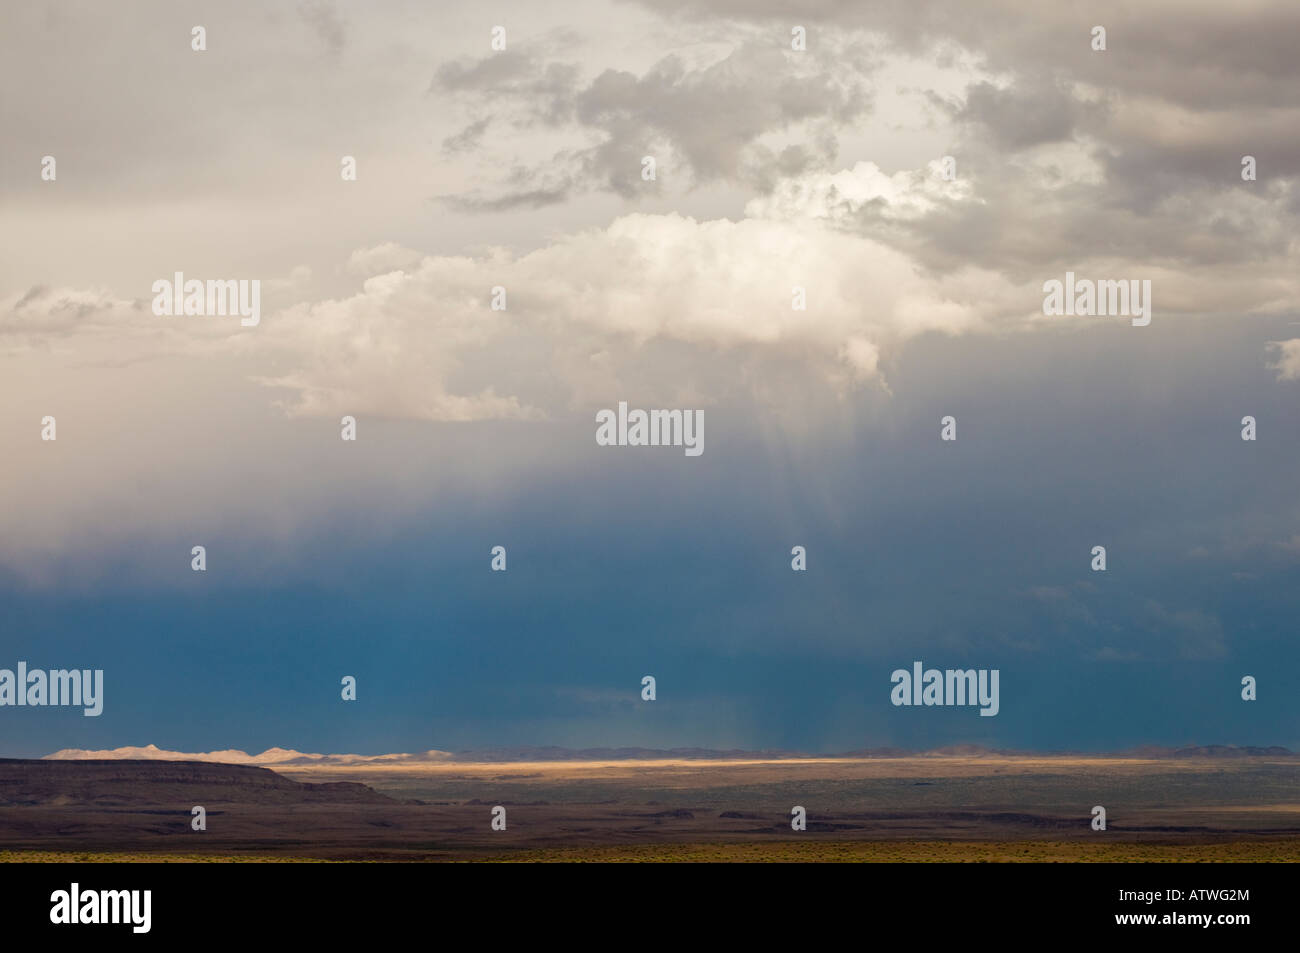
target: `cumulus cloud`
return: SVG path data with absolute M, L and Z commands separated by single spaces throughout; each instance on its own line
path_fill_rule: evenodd
M 869 217 L 886 222 L 913 221 L 934 213 L 941 205 L 973 200 L 973 187 L 968 179 L 945 180 L 941 160 L 935 159 L 923 169 L 900 171 L 888 176 L 872 162 L 862 161 L 851 168 L 835 172 L 820 172 L 782 179 L 768 195 L 753 200 L 746 206 L 746 214 L 753 217 L 794 220 L 801 218 L 820 221 L 842 228 L 861 228 Z
M 888 215 L 914 216 L 949 192 L 927 173 L 885 177 L 866 164 L 848 174 L 791 185 L 738 221 L 644 214 L 623 215 L 604 228 L 576 231 L 524 255 L 500 249 L 477 256 L 426 256 L 415 266 L 406 251 L 389 245 L 352 254 L 353 269 L 395 266 L 366 280 L 359 294 L 297 305 L 281 311 L 268 325 L 269 342 L 297 359 L 294 371 L 265 381 L 294 393 L 287 406 L 295 414 L 333 413 L 350 408 L 425 419 L 527 418 L 592 399 L 609 400 L 609 388 L 623 382 L 653 344 L 678 348 L 661 376 L 706 395 L 743 378 L 747 360 L 762 351 L 797 364 L 814 380 L 841 392 L 878 377 L 881 355 L 924 332 L 958 333 L 1020 325 L 1038 308 L 1037 291 L 1013 286 L 994 273 L 971 268 L 941 277 L 927 272 L 904 254 L 872 238 L 844 233 L 832 223 L 878 199 Z M 732 373 L 706 357 L 730 351 L 736 366 Z M 506 310 L 490 309 L 494 287 L 506 289 Z M 804 288 L 807 310 L 793 308 L 794 288 Z
M 706 402 L 759 386 L 756 368 L 783 365 L 825 392 L 840 397 L 870 384 L 888 388 L 886 367 L 907 342 L 927 333 L 959 334 L 1030 329 L 1050 321 L 1041 314 L 1041 272 L 1012 277 L 993 267 L 970 265 L 937 268 L 898 235 L 967 214 L 987 203 L 970 179 L 945 180 L 938 160 L 888 176 L 870 161 L 835 173 L 815 171 L 781 180 L 768 195 L 748 202 L 742 219 L 700 219 L 675 213 L 623 215 L 606 226 L 565 232 L 531 252 L 492 248 L 464 255 L 428 255 L 392 241 L 351 252 L 345 268 L 364 282 L 350 295 L 312 299 L 307 293 L 312 272 L 304 266 L 266 287 L 291 302 L 272 311 L 254 336 L 221 321 L 170 321 L 164 348 L 183 348 L 188 334 L 249 356 L 249 376 L 276 391 L 275 399 L 290 416 L 373 415 L 434 421 L 541 420 L 634 387 L 667 401 L 687 392 Z M 1270 276 L 1265 266 L 1207 271 L 1148 265 L 1160 313 L 1278 307 L 1296 285 L 1294 277 Z M 140 304 L 93 292 L 53 292 L 38 286 L 8 301 L 0 333 L 13 339 L 21 329 L 71 337 L 110 323 L 141 328 L 158 322 Z M 1093 265 L 1097 275 L 1130 275 L 1136 266 L 1113 255 L 1076 255 L 1069 266 Z M 1295 373 L 1293 342 L 1279 342 L 1276 370 L 1283 379 Z M 507 308 L 492 310 L 493 288 L 505 289 Z M 802 289 L 807 310 L 792 307 L 796 288 Z
M 1300 73 L 1284 52 L 1285 37 L 1300 29 L 1300 11 L 1285 2 L 1261 2 L 1244 17 L 1213 3 L 1100 4 L 1084 23 L 1069 8 L 1027 10 L 1018 2 L 983 3 L 978 11 L 956 2 L 873 4 L 870 9 L 830 0 L 799 7 L 819 56 L 844 35 L 879 38 L 894 62 L 914 58 L 917 91 L 942 124 L 943 150 L 957 156 L 961 177 L 973 183 L 982 202 L 960 204 L 884 232 L 881 216 L 862 216 L 858 227 L 900 245 L 933 269 L 973 263 L 1017 276 L 1071 268 L 1081 254 L 1103 251 L 1138 268 L 1218 268 L 1210 279 L 1250 310 L 1293 307 L 1299 263 L 1293 237 L 1300 224 L 1296 179 L 1300 174 L 1300 148 L 1289 132 L 1300 118 L 1293 96 Z M 644 0 L 644 7 L 774 36 L 789 13 L 783 5 L 712 0 Z M 1255 183 L 1242 183 L 1240 159 L 1250 153 L 1268 170 Z M 1093 52 L 1089 42 L 1092 24 L 1105 24 L 1110 42 L 1105 52 Z M 913 118 L 888 130 L 888 135 L 921 134 L 922 123 Z M 756 177 L 747 181 L 765 190 L 769 181 Z M 867 84 L 876 100 L 882 90 Z

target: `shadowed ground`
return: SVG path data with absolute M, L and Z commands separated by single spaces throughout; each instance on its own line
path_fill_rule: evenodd
M 300 857 L 355 860 L 724 860 L 917 861 L 1300 860 L 1300 763 L 1288 758 L 1184 759 L 999 757 L 988 756 L 756 761 L 657 761 L 458 763 L 391 766 L 264 768 L 184 762 L 75 762 L 0 762 L 0 851 L 138 854 L 174 856 Z M 789 809 L 797 804 L 807 808 L 808 830 L 792 832 Z M 1109 812 L 1106 832 L 1091 830 L 1091 808 L 1100 804 Z M 207 808 L 208 830 L 190 830 L 191 806 Z M 491 807 L 506 806 L 508 830 L 491 831 Z

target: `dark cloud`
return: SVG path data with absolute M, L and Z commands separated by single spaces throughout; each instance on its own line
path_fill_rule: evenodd
M 1071 138 L 1085 108 L 1062 84 L 1050 77 L 1043 77 L 1035 82 L 1025 82 L 1004 90 L 987 82 L 975 83 L 967 89 L 964 105 L 955 114 L 959 121 L 984 125 L 995 145 L 1014 151 L 1045 143 L 1062 141 Z
M 742 178 L 748 151 L 763 134 L 782 131 L 804 121 L 824 118 L 839 124 L 850 123 L 864 115 L 870 107 L 870 95 L 856 79 L 843 80 L 828 68 L 804 76 L 794 70 L 785 52 L 769 44 L 750 43 L 732 52 L 727 58 L 701 70 L 689 70 L 677 56 L 667 57 L 641 77 L 619 71 L 606 71 L 576 97 L 576 111 L 579 121 L 608 133 L 607 143 L 594 152 L 593 163 L 614 187 L 628 175 L 621 143 L 663 139 L 684 158 L 698 181 Z M 819 145 L 814 140 L 803 147 L 805 162 L 808 149 Z
M 671 157 L 681 163 L 675 171 L 688 173 L 697 184 L 721 179 L 770 185 L 776 176 L 826 163 L 835 157 L 837 139 L 825 128 L 813 128 L 803 143 L 774 150 L 759 142 L 764 136 L 819 122 L 831 127 L 852 123 L 870 111 L 871 97 L 860 75 L 870 61 L 860 49 L 851 71 L 842 57 L 809 71 L 772 43 L 746 42 L 718 61 L 702 68 L 689 67 L 679 55 L 666 56 L 643 74 L 611 69 L 601 72 L 585 86 L 578 83 L 576 67 L 544 62 L 537 54 L 501 52 L 474 62 L 442 66 L 431 87 L 443 93 L 476 93 L 484 107 L 502 108 L 549 125 L 568 120 L 601 136 L 599 144 L 547 158 L 545 169 L 569 161 L 590 187 L 605 188 L 629 197 L 643 187 L 640 177 L 642 156 L 655 154 L 661 166 Z
M 48 294 L 50 290 L 48 286 L 40 285 L 35 285 L 20 297 L 13 307 L 15 311 L 22 309 L 27 305 L 42 298 Z
M 806 0 L 794 5 L 778 0 L 637 0 L 638 5 L 677 17 L 729 20 L 788 31 L 790 23 L 815 24 L 809 35 L 810 50 L 826 35 L 845 29 L 877 31 L 889 37 L 891 48 L 938 56 L 948 54 L 951 44 L 973 52 L 995 71 L 1036 73 L 1062 69 L 1070 78 L 1129 95 L 1152 96 L 1195 109 L 1293 104 L 1300 89 L 1300 58 L 1295 56 L 1295 38 L 1300 32 L 1300 6 L 1285 0 L 1253 4 L 1248 11 L 1212 0 L 1156 0 L 1138 5 L 1118 0 L 1098 0 L 1083 7 L 996 0 L 975 4 L 952 0 L 919 3 L 908 0 L 886 0 L 866 5 L 852 0 Z M 1098 24 L 1107 30 L 1107 51 L 1092 52 L 1089 32 Z
M 336 7 L 327 0 L 303 0 L 298 7 L 299 16 L 312 28 L 330 53 L 336 56 L 341 53 L 346 41 L 346 27 Z
M 560 203 L 566 200 L 569 194 L 567 189 L 561 187 L 553 189 L 535 189 L 508 193 L 494 197 L 485 197 L 474 195 L 455 195 L 442 196 L 438 199 L 449 207 L 462 212 L 499 212 L 517 209 L 538 208 Z
M 527 103 L 527 117 L 554 126 L 571 118 L 578 81 L 578 67 L 573 64 L 544 61 L 544 53 L 531 49 L 523 52 L 508 49 L 492 53 L 480 59 L 448 63 L 438 68 L 429 87 L 429 93 L 456 94 L 476 94 L 484 101 L 491 103 Z
M 485 133 L 491 122 L 490 118 L 485 117 L 470 124 L 455 135 L 444 139 L 442 145 L 444 153 L 455 154 L 471 150 L 477 147 L 481 142 Z

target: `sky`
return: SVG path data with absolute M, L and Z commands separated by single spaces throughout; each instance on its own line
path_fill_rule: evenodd
M 0 71 L 0 668 L 103 669 L 104 709 L 0 706 L 0 757 L 152 743 L 171 750 L 288 748 L 367 753 L 523 745 L 774 748 L 817 752 L 972 743 L 1013 749 L 1107 751 L 1143 744 L 1300 744 L 1300 499 L 1300 138 L 1300 7 L 1284 2 L 1059 5 L 642 0 L 459 4 L 313 2 L 100 4 L 58 1 L 6 10 Z M 891 704 L 891 673 L 913 665 L 1000 671 L 1000 711 Z M 703 410 L 705 450 L 597 445 L 596 413 L 629 407 Z M 1044 284 L 1069 272 L 1094 280 L 1150 280 L 1152 318 L 1044 314 Z M 187 278 L 260 281 L 261 318 L 154 314 L 154 281 Z M 492 571 L 492 547 L 506 547 L 507 571 Z

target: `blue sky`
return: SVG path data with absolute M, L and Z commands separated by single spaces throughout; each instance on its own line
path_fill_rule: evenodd
M 743 747 L 830 751 L 889 745 L 924 748 L 967 741 L 1014 748 L 1111 750 L 1142 743 L 1296 744 L 1299 653 L 1292 637 L 1300 569 L 1293 487 L 1300 437 L 1289 394 L 1250 359 L 1266 321 L 1153 329 L 1139 349 L 1123 327 L 1033 339 L 933 340 L 900 361 L 893 395 L 862 401 L 789 440 L 759 434 L 752 405 L 708 409 L 706 453 L 690 459 L 674 448 L 597 448 L 592 417 L 525 426 L 376 423 L 353 448 L 380 470 L 402 465 L 404 444 L 438 445 L 447 429 L 477 430 L 485 448 L 542 429 L 536 452 L 570 461 L 561 477 L 517 480 L 510 492 L 472 492 L 431 500 L 397 529 L 364 530 L 365 496 L 339 504 L 340 515 L 274 552 L 257 552 L 235 531 L 208 537 L 208 572 L 189 571 L 188 537 L 162 525 L 133 547 L 80 555 L 100 573 L 71 592 L 4 581 L 5 660 L 105 669 L 106 703 L 100 718 L 51 709 L 6 710 L 7 755 L 149 743 L 178 750 L 279 747 L 368 753 L 523 744 Z M 932 666 L 1000 669 L 1001 713 L 983 719 L 972 709 L 896 708 L 889 704 L 889 673 L 918 659 Z M 1248 410 L 1260 421 L 1260 440 L 1242 442 L 1238 420 Z M 957 442 L 938 440 L 942 413 L 958 416 Z M 808 572 L 790 570 L 790 546 L 808 547 Z M 1241 676 L 1259 678 L 1259 701 L 1239 699 Z M 490 572 L 489 550 L 507 546 L 508 571 Z M 358 677 L 358 701 L 339 699 L 341 676 Z M 1107 572 L 1089 570 L 1094 544 L 1108 546 Z M 639 699 L 642 675 L 657 677 L 657 701 Z

